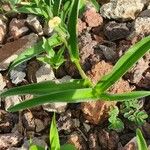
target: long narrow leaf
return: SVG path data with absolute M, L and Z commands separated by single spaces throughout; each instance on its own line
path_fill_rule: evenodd
M 42 147 L 37 145 L 31 145 L 29 149 L 30 150 L 44 150 L 46 149 Z
M 17 8 L 17 12 L 21 13 L 30 14 L 34 14 L 40 16 L 42 16 L 43 15 L 41 10 L 40 9 L 40 8 L 33 6 L 23 6 L 19 8 Z
M 46 95 L 42 95 L 38 97 L 32 98 L 34 99 L 27 100 L 9 108 L 8 110 L 14 112 L 14 111 L 18 111 L 22 109 L 32 108 L 33 107 L 47 103 L 60 102 L 64 102 L 73 103 L 89 101 L 101 100 L 114 101 L 122 101 L 134 99 L 141 98 L 150 95 L 150 92 L 148 91 L 139 91 L 122 94 L 111 94 L 105 93 L 98 95 L 96 95 L 92 88 L 84 88 L 82 89 L 74 89 L 66 90 L 55 93 L 48 94 Z
M 51 124 L 50 131 L 50 142 L 51 150 L 60 150 L 60 145 L 59 136 L 57 128 L 56 121 L 55 113 L 54 113 Z
M 137 129 L 136 131 L 136 135 L 138 147 L 138 150 L 148 150 L 148 148 L 145 140 L 140 129 Z
M 5 91 L 1 93 L 0 92 L 0 97 L 4 97 L 16 95 L 26 95 L 24 94 L 40 95 L 54 93 L 61 91 L 67 90 L 68 89 L 72 89 L 85 88 L 87 85 L 86 81 L 82 80 L 71 80 L 68 82 L 63 83 L 59 84 L 54 83 L 56 82 L 51 81 L 47 81 L 39 83 L 32 84 L 26 85 L 19 87 L 12 88 Z
M 53 10 L 53 14 L 54 16 L 58 16 L 60 9 L 62 1 L 63 0 L 55 0 L 54 3 Z
M 101 97 L 101 99 L 109 101 L 123 101 L 137 99 L 148 96 L 150 95 L 150 91 L 134 91 L 132 92 L 119 94 L 115 94 L 103 93 L 98 96 L 99 97 Z
M 150 50 L 150 36 L 149 36 L 145 38 L 130 48 L 125 54 L 125 55 L 120 58 L 114 67 L 111 73 L 110 73 L 102 78 L 98 83 L 95 88 L 98 90 L 96 91 L 102 92 L 106 90 L 111 86 L 121 77 L 130 69 L 133 65 L 134 64 L 148 51 Z
M 10 66 L 10 70 L 14 68 L 20 64 L 36 56 L 45 51 L 44 46 L 45 48 L 43 41 L 39 41 L 37 44 L 30 48 L 29 48 L 20 54 L 14 62 L 13 60 L 13 62 Z M 61 42 L 57 34 L 54 34 L 53 36 L 48 39 L 49 43 L 51 46 L 52 47 L 54 47 L 61 44 Z
M 77 43 L 78 43 L 77 38 L 77 28 L 76 28 L 79 11 L 79 8 L 80 0 L 73 0 L 73 5 L 72 9 L 70 13 L 68 24 L 68 31 L 70 35 L 68 43 L 69 43 L 69 51 L 71 58 L 71 59 L 73 62 L 79 60 L 79 51 Z
M 16 105 L 9 108 L 8 111 L 14 112 L 24 109 L 35 107 L 39 105 L 45 104 L 45 103 L 62 102 L 74 103 L 86 101 L 89 99 L 97 99 L 93 93 L 93 89 L 91 88 L 87 88 L 83 89 L 74 89 L 63 91 L 57 93 L 49 94 L 33 98 L 34 99 L 27 100 L 20 103 Z

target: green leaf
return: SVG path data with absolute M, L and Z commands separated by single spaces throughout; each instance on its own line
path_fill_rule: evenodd
M 54 16 L 58 16 L 59 14 L 60 9 L 62 1 L 63 0 L 56 0 L 54 1 L 53 10 L 53 14 Z
M 119 94 L 117 94 L 103 93 L 98 95 L 98 98 L 100 95 L 103 100 L 112 101 L 124 101 L 137 99 L 148 96 L 150 95 L 150 91 L 135 91 L 131 92 Z
M 148 148 L 145 140 L 140 129 L 137 129 L 136 131 L 136 135 L 138 147 L 138 150 L 148 150 Z
M 75 148 L 76 147 L 70 144 L 65 144 L 61 146 L 60 150 L 78 150 Z
M 114 130 L 118 132 L 121 132 L 124 128 L 124 124 L 120 118 L 118 118 L 119 112 L 119 110 L 117 106 L 113 107 L 112 107 L 109 112 L 109 117 L 108 122 L 109 120 L 110 124 L 108 128 Z
M 72 61 L 74 62 L 79 60 L 79 53 L 77 36 L 77 22 L 79 10 L 79 6 L 80 0 L 73 0 L 73 6 L 70 13 L 68 24 L 68 31 L 70 35 L 68 42 L 69 44 L 69 50 L 70 56 Z
M 33 47 L 29 48 L 20 54 L 15 61 L 14 60 L 12 64 L 11 64 L 9 69 L 11 70 L 20 64 L 24 62 L 29 60 L 34 57 L 45 51 L 45 45 L 43 44 L 46 44 L 42 41 L 39 42 L 35 45 Z M 47 40 L 50 42 L 48 43 L 52 46 L 50 47 L 54 47 L 57 46 L 61 44 L 61 42 L 57 34 L 55 34 Z
M 100 9 L 100 7 L 99 3 L 95 0 L 91 0 L 91 1 L 95 8 L 98 13 Z
M 80 102 L 84 102 L 90 99 L 92 100 L 97 99 L 99 99 L 94 96 L 92 88 L 86 88 L 84 89 L 74 89 L 63 91 L 61 91 L 57 93 L 50 94 L 44 95 L 37 97 L 34 98 L 29 100 L 24 101 L 16 105 L 9 108 L 8 107 L 8 111 L 14 112 L 24 109 L 35 107 L 39 105 L 45 104 L 45 103 L 62 102 L 75 103 Z
M 111 72 L 103 77 L 102 78 L 98 83 L 95 88 L 97 89 L 97 92 L 101 92 L 105 91 L 110 87 L 118 80 L 140 59 L 146 52 L 150 50 L 150 36 L 148 36 L 140 41 L 129 49 L 118 61 Z
M 63 83 L 59 84 L 54 83 L 56 82 L 51 81 L 47 81 L 39 83 L 37 83 L 26 85 L 19 87 L 12 88 L 7 90 L 0 93 L 0 97 L 3 97 L 17 95 L 26 95 L 24 94 L 40 95 L 54 93 L 64 90 L 71 89 L 75 89 L 87 87 L 87 84 L 85 80 L 71 80 L 68 82 Z
M 17 8 L 17 12 L 22 13 L 29 14 L 33 14 L 41 16 L 43 16 L 43 14 L 40 8 L 33 6 L 23 6 L 19 8 Z
M 44 150 L 46 149 L 42 147 L 37 145 L 31 145 L 29 149 L 30 150 Z
M 51 150 L 60 150 L 60 145 L 59 136 L 57 128 L 56 121 L 55 113 L 54 113 L 51 124 L 50 131 L 50 142 Z

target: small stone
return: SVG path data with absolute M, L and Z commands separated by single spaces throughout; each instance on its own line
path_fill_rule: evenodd
M 26 34 L 29 30 L 28 27 L 27 28 L 25 24 L 26 20 L 25 19 L 21 19 L 13 18 L 10 23 L 9 26 L 10 35 L 15 39 L 17 39 L 22 36 Z
M 77 23 L 78 32 L 79 36 L 83 31 L 84 30 L 86 29 L 86 23 L 84 22 L 79 18 L 78 19 L 78 25 Z
M 0 44 L 2 44 L 6 34 L 6 24 L 0 17 Z
M 132 70 L 128 72 L 130 72 L 130 77 L 129 75 L 130 78 L 129 79 L 131 83 L 134 83 L 138 85 L 141 80 L 143 79 L 141 78 L 144 78 L 143 74 L 149 67 L 149 61 L 147 61 L 142 58 L 136 63 L 137 64 L 133 67 L 135 68 L 130 69 Z
M 60 131 L 66 131 L 64 132 L 69 133 L 73 130 L 74 126 L 74 123 L 71 117 L 71 113 L 67 111 L 67 112 L 61 114 L 57 122 L 59 132 Z
M 21 143 L 23 139 L 23 137 L 17 132 L 13 133 L 12 133 L 0 135 L 0 149 L 3 150 L 10 149 L 8 148 L 20 146 Z
M 12 83 L 17 84 L 22 82 L 26 76 L 25 70 L 26 68 L 26 63 L 26 62 L 19 65 L 15 68 L 10 71 L 10 78 L 12 82 Z
M 89 133 L 88 141 L 89 147 L 90 150 L 99 150 L 100 148 L 98 140 L 97 132 L 92 132 L 94 133 Z
M 123 150 L 137 150 L 138 148 L 136 140 L 137 141 L 136 137 L 135 136 L 134 138 L 129 141 L 123 148 Z
M 67 104 L 68 103 L 62 103 L 64 102 L 60 103 L 62 102 L 58 103 L 45 104 L 42 106 L 45 111 L 51 112 L 55 112 L 60 113 L 65 112 Z
M 36 74 L 37 83 L 44 81 L 50 80 L 54 80 L 55 78 L 55 77 L 52 67 L 48 64 L 44 65 L 46 64 L 42 65 L 36 73 Z
M 77 150 L 87 150 L 86 142 L 85 141 L 82 136 L 78 133 L 76 132 L 74 132 L 69 136 L 67 144 L 68 143 L 73 144 Z
M 5 82 L 3 77 L 1 73 L 0 74 L 0 91 L 3 90 L 6 85 L 6 82 Z
M 53 29 L 49 27 L 49 26 L 46 22 L 44 25 L 43 31 L 45 36 L 51 37 L 50 36 L 52 35 L 53 31 Z
M 104 41 L 102 44 L 98 45 L 98 46 L 103 53 L 106 59 L 107 60 L 111 62 L 115 62 L 116 61 L 118 56 L 117 57 L 116 44 L 114 43 L 109 41 Z
M 131 0 L 133 1 L 125 0 L 110 0 L 110 2 L 106 4 L 105 4 L 101 7 L 100 12 L 104 18 L 105 17 L 111 19 L 115 19 L 119 20 L 117 19 L 127 20 L 131 20 L 135 19 L 139 12 L 140 13 L 142 11 L 145 5 L 146 4 L 150 1 L 148 0 L 143 0 L 145 1 L 137 0 Z
M 5 101 L 5 110 L 6 110 L 11 106 L 13 106 L 21 102 L 22 100 L 23 99 L 19 96 L 8 96 L 10 97 L 6 97 L 4 103 Z
M 45 128 L 45 126 L 42 120 L 38 119 L 36 119 L 34 120 L 35 124 L 35 127 L 36 125 L 35 130 L 36 132 L 40 132 L 44 130 Z
M 108 132 L 104 130 L 102 130 L 98 132 L 98 136 L 101 149 L 114 150 L 116 150 L 118 145 L 119 139 L 119 137 L 117 133 L 113 131 Z
M 38 40 L 38 36 L 35 34 L 29 34 L 31 35 L 24 36 L 24 37 L 17 40 L 13 42 L 8 43 L 2 46 L 2 48 L 0 48 L 0 70 L 6 70 L 11 62 L 15 60 L 18 56 L 20 54 L 23 52 L 28 48 L 29 48 L 34 45 L 37 41 Z
M 135 21 L 133 23 L 133 27 L 132 25 L 133 31 L 130 36 L 132 37 L 139 36 L 139 35 L 146 36 L 150 35 L 150 15 L 144 14 L 144 13 L 140 15 L 142 16 L 137 17 Z M 148 10 L 148 14 L 150 14 L 150 10 Z
M 29 27 L 30 28 L 36 33 L 39 35 L 43 35 L 43 30 L 41 25 L 37 17 L 38 16 L 30 15 L 28 16 L 26 21 Z
M 130 32 L 129 28 L 127 27 L 126 23 L 118 23 L 114 21 L 110 21 L 110 22 L 106 24 L 104 28 L 104 32 L 107 38 L 111 41 L 120 40 L 118 39 L 123 39 L 129 36 Z
M 103 19 L 100 14 L 96 12 L 95 8 L 90 8 L 86 10 L 83 15 L 83 20 L 87 23 L 89 27 L 93 27 L 102 26 L 103 24 Z
M 35 125 L 34 118 L 31 112 L 25 112 L 22 117 L 24 119 L 22 119 L 24 127 L 27 131 L 34 131 L 35 129 Z
M 108 117 L 108 113 L 110 109 L 110 107 L 115 105 L 115 102 L 100 101 L 102 100 L 95 102 L 90 102 L 82 103 L 81 105 L 81 109 L 84 115 L 84 118 L 90 122 L 91 124 L 95 124 L 96 125 L 100 123 L 102 124 Z
M 83 123 L 84 129 L 85 127 L 86 132 L 90 132 L 89 131 L 91 128 L 89 124 L 85 123 Z
M 150 123 L 147 123 L 147 122 L 142 126 L 142 130 L 144 134 L 145 133 L 144 135 L 148 138 L 150 138 Z
M 12 130 L 14 122 L 13 124 L 13 115 L 12 114 L 7 112 L 3 110 L 0 110 L 0 133 L 8 133 Z

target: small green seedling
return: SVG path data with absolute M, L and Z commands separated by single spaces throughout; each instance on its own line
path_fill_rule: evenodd
M 148 150 L 148 147 L 142 133 L 140 129 L 137 129 L 136 132 L 136 137 L 138 146 L 138 150 Z
M 109 112 L 109 116 L 110 116 L 108 120 L 110 123 L 109 127 L 108 128 L 112 130 L 116 130 L 117 132 L 121 132 L 124 128 L 124 124 L 120 118 L 118 117 L 119 113 L 119 110 L 117 106 L 113 107 L 112 107 Z
M 57 128 L 56 121 L 55 113 L 54 113 L 51 124 L 49 137 L 50 147 L 49 146 L 48 150 L 76 150 L 76 149 L 73 145 L 69 144 L 60 145 L 59 136 Z M 38 145 L 31 144 L 30 149 L 28 150 L 44 150 L 47 148 L 43 147 L 42 147 Z
M 147 113 L 145 111 L 141 110 L 142 106 L 143 105 L 140 105 L 138 100 L 129 100 L 131 101 L 126 101 L 122 102 L 121 107 L 120 106 L 120 110 L 119 112 L 119 108 L 116 106 L 111 108 L 110 112 L 109 113 L 109 119 L 108 119 L 110 124 L 109 127 L 109 129 L 116 130 L 118 132 L 122 131 L 124 128 L 124 124 L 120 118 L 118 116 L 120 112 L 120 116 L 121 115 L 123 115 L 123 117 L 128 119 L 129 121 L 133 122 L 138 126 L 142 126 L 146 121 L 146 120 L 148 117 Z

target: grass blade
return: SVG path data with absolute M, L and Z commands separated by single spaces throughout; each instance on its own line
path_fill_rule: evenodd
M 91 1 L 95 8 L 98 13 L 100 9 L 100 7 L 99 3 L 95 0 L 91 0 Z
M 150 50 L 150 36 L 148 36 L 130 48 L 118 61 L 114 67 L 111 73 L 110 73 L 102 78 L 98 83 L 95 88 L 97 89 L 97 92 L 102 92 L 106 90 L 110 87 L 121 77 L 134 65 L 146 52 Z
M 105 93 L 98 95 L 95 94 L 92 88 L 85 88 L 81 89 L 73 89 L 67 90 L 69 89 L 62 91 L 57 91 L 57 92 L 44 95 L 42 95 L 38 97 L 32 98 L 34 99 L 27 100 L 9 108 L 8 110 L 13 112 L 18 111 L 24 109 L 30 108 L 47 103 L 60 102 L 64 102 L 73 103 L 89 101 L 95 100 L 99 100 L 116 101 L 123 101 L 128 100 L 141 98 L 146 96 L 150 95 L 150 92 L 148 91 L 137 91 L 128 93 L 118 94 L 111 94 Z
M 60 150 L 60 145 L 59 136 L 57 128 L 56 121 L 55 113 L 54 113 L 51 124 L 50 131 L 50 142 L 51 150 Z
M 42 147 L 37 145 L 31 145 L 29 149 L 30 150 L 44 150 L 46 149 Z
M 49 94 L 33 98 L 34 99 L 27 100 L 20 103 L 16 105 L 9 108 L 8 107 L 8 111 L 14 112 L 24 109 L 35 107 L 39 105 L 45 104 L 46 103 L 63 102 L 74 103 L 86 101 L 89 99 L 96 99 L 95 95 L 93 93 L 93 89 L 91 88 L 87 88 L 83 89 L 74 89 L 63 91 L 57 93 Z
M 25 51 L 20 54 L 14 62 L 13 60 L 13 62 L 10 66 L 9 70 L 11 70 L 20 64 L 28 60 L 29 60 L 34 57 L 45 51 L 45 50 L 44 46 L 45 48 L 43 41 L 38 42 L 36 45 L 32 46 L 34 47 L 29 48 Z M 55 34 L 47 40 L 50 42 L 48 43 L 52 46 L 50 47 L 54 47 L 60 45 L 61 43 L 60 39 L 59 39 L 57 34 Z
M 54 16 L 58 16 L 59 14 L 60 9 L 62 1 L 63 0 L 56 0 L 54 1 L 53 10 L 53 14 Z
M 54 83 L 56 82 L 51 81 L 47 81 L 39 83 L 31 84 L 19 87 L 14 87 L 16 88 L 9 89 L 1 93 L 0 92 L 0 97 L 4 97 L 16 95 L 26 95 L 24 94 L 40 95 L 54 93 L 55 93 L 59 91 L 63 91 L 69 89 L 75 89 L 84 88 L 88 85 L 87 84 L 85 80 L 71 80 L 68 82 L 63 83 L 59 84 Z
M 23 6 L 19 8 L 17 8 L 17 12 L 21 13 L 30 14 L 34 14 L 39 16 L 43 16 L 43 14 L 40 8 L 33 6 Z
M 136 135 L 138 147 L 138 150 L 148 150 L 148 148 L 145 140 L 140 129 L 137 129 L 136 131 Z
M 69 144 L 65 144 L 61 146 L 60 150 L 77 150 L 74 145 Z
M 134 91 L 132 92 L 120 94 L 115 94 L 103 93 L 98 96 L 99 97 L 101 97 L 101 99 L 109 101 L 123 101 L 137 99 L 148 96 L 150 95 L 150 91 Z
M 78 60 L 79 60 L 79 53 L 77 37 L 77 28 L 76 28 L 78 16 L 79 10 L 79 6 L 80 0 L 73 0 L 73 4 L 72 9 L 70 13 L 68 24 L 68 31 L 70 35 L 68 42 L 69 44 L 69 51 L 71 58 L 72 61 L 74 62 Z

